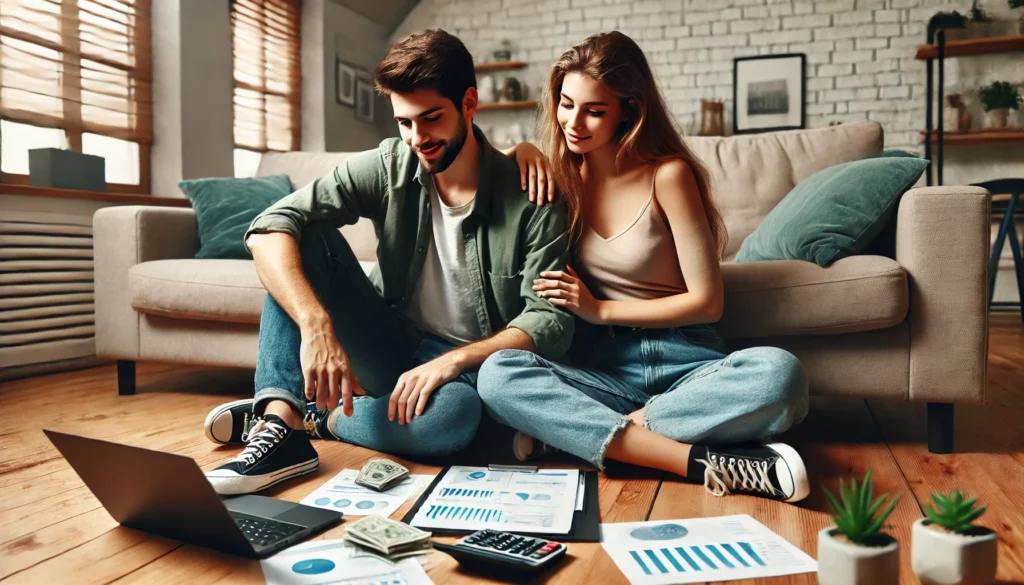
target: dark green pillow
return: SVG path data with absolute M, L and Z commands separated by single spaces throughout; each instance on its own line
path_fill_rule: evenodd
M 197 217 L 200 248 L 194 257 L 204 259 L 244 259 L 251 258 L 243 243 L 244 234 L 255 217 L 276 202 L 292 192 L 292 188 L 288 175 L 248 178 L 211 178 L 181 181 L 178 185 L 191 201 Z
M 838 260 L 861 252 L 867 248 L 890 219 L 902 194 L 915 183 L 929 164 L 929 160 L 887 152 L 879 156 L 829 167 L 815 173 L 795 186 L 765 218 L 762 223 L 742 244 L 736 258 L 738 262 L 793 259 L 805 260 L 825 267 Z

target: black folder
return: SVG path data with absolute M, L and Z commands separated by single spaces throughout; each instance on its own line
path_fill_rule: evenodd
M 600 542 L 600 510 L 598 498 L 598 476 L 596 471 L 579 470 L 584 477 L 584 485 L 585 493 L 583 510 L 574 512 L 571 528 L 568 534 L 544 533 L 546 534 L 516 532 L 516 534 L 553 540 L 559 542 Z M 442 479 L 449 471 L 451 466 L 447 466 L 437 474 L 433 481 L 417 500 L 402 521 L 411 525 L 413 519 L 424 502 L 436 488 Z M 474 530 L 437 529 L 430 527 L 429 531 L 437 535 L 464 535 L 471 534 Z

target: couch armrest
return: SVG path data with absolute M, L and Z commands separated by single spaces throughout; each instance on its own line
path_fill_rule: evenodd
M 193 257 L 198 249 L 197 223 L 194 210 L 190 209 L 149 206 L 117 206 L 99 209 L 93 216 L 96 350 L 99 357 L 132 360 L 139 359 L 139 314 L 132 308 L 128 274 L 132 266 L 145 261 Z
M 962 186 L 914 188 L 903 196 L 897 214 L 896 260 L 907 270 L 910 297 L 909 314 L 910 333 L 909 398 L 916 401 L 941 402 L 983 402 L 987 379 L 988 319 L 988 266 L 991 204 L 988 192 L 981 188 Z

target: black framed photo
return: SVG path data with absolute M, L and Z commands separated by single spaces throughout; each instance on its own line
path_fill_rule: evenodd
M 336 58 L 336 102 L 343 105 L 354 107 L 356 102 L 356 89 L 357 67 Z
M 370 79 L 359 76 L 356 80 L 355 90 L 356 98 L 356 118 L 366 122 L 373 123 L 374 119 L 375 94 L 373 84 Z
M 806 128 L 806 55 L 794 53 L 735 58 L 733 80 L 733 133 L 738 134 L 797 129 Z

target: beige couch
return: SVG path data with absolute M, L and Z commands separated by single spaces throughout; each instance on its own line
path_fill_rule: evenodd
M 805 363 L 813 395 L 911 400 L 929 403 L 929 447 L 935 452 L 948 452 L 952 447 L 952 404 L 983 402 L 986 383 L 988 312 L 986 302 L 990 204 L 985 190 L 967 187 L 917 188 L 906 193 L 898 207 L 893 257 L 864 255 L 843 259 L 826 268 L 800 261 L 730 263 L 743 240 L 795 184 L 823 167 L 867 157 L 883 148 L 882 127 L 869 121 L 818 129 L 722 138 L 688 138 L 688 142 L 710 169 L 731 239 L 724 269 L 727 308 L 720 327 L 734 348 L 768 344 L 789 349 Z M 265 293 L 250 260 L 193 260 L 197 248 L 196 219 L 191 209 L 136 206 L 101 209 L 94 217 L 97 354 L 119 360 L 120 392 L 134 392 L 134 362 L 143 360 L 251 368 L 256 364 L 259 316 Z M 289 153 L 264 155 L 257 174 L 287 173 L 296 187 L 325 174 L 347 157 L 345 153 Z M 376 260 L 373 227 L 365 221 L 343 230 L 359 259 L 369 264 Z

